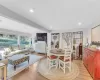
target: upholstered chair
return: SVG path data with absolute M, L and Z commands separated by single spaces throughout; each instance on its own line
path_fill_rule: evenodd
M 52 55 L 51 56 L 50 51 L 47 47 L 47 62 L 49 69 L 49 70 L 53 67 L 57 68 L 58 66 L 58 57 L 54 55 Z
M 65 72 L 66 68 L 68 68 L 70 73 L 71 69 L 71 59 L 72 49 L 67 49 L 66 47 L 64 50 L 64 56 L 59 57 L 59 68 L 63 70 L 64 74 Z

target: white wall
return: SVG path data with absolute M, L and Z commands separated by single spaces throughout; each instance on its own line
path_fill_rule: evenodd
M 32 46 L 34 50 L 35 46 L 36 33 L 48 33 L 45 31 L 40 30 L 32 32 L 32 37 L 31 35 L 32 41 Z M 47 36 L 47 38 L 48 38 L 48 37 Z
M 52 33 L 63 33 L 63 32 L 77 32 L 77 31 L 83 31 L 83 45 L 85 45 L 87 41 L 87 38 L 88 38 L 88 42 L 91 43 L 91 28 L 78 28 L 78 29 L 64 30 L 64 31 L 52 31 Z M 62 41 L 60 41 L 60 48 L 64 46 L 62 45 Z M 60 40 L 61 40 L 61 39 Z
M 100 41 L 100 36 L 99 38 L 100 30 L 100 25 L 96 26 L 96 27 L 92 29 L 92 41 L 98 41 L 96 42 Z
M 48 51 L 51 50 L 51 33 L 47 33 L 47 41 L 48 47 Z
M 88 38 L 88 42 L 90 45 L 91 41 L 91 28 L 88 28 L 87 30 L 87 34 L 84 35 Z

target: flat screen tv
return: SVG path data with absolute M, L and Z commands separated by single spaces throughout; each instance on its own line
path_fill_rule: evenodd
M 47 33 L 38 33 L 36 34 L 37 40 L 38 41 L 46 41 L 47 43 Z

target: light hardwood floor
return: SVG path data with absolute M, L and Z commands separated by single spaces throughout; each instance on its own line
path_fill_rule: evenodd
M 18 74 L 19 75 L 14 76 L 11 80 L 49 80 L 47 79 L 41 75 L 37 72 L 37 63 L 35 63 L 35 64 L 31 66 L 27 69 L 26 69 Z M 81 60 L 74 60 L 74 64 L 75 62 L 78 66 L 80 70 L 80 72 L 79 76 L 75 79 L 73 80 L 94 80 L 92 78 L 84 66 Z M 72 75 L 72 77 L 73 77 L 73 76 Z M 62 78 L 62 80 L 63 80 L 63 79 Z

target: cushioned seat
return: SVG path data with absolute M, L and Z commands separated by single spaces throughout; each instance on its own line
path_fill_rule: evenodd
M 48 56 L 49 59 L 57 59 L 57 56 L 53 55 Z
M 64 56 L 61 56 L 59 59 L 63 61 L 64 61 Z M 65 62 L 70 61 L 69 59 L 65 59 Z

